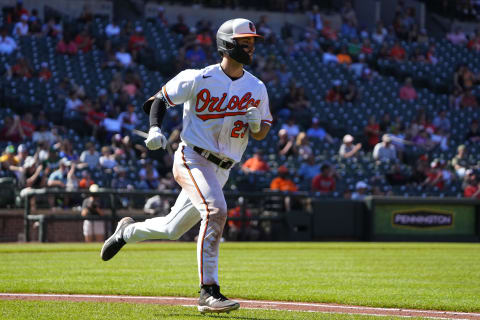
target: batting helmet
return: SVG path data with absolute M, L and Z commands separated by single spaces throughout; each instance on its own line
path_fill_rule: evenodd
M 232 19 L 225 22 L 221 25 L 217 32 L 216 38 L 217 44 L 217 49 L 221 55 L 226 53 L 233 59 L 240 63 L 247 65 L 251 63 L 249 55 L 243 50 L 243 46 L 240 46 L 236 40 L 237 38 L 250 37 L 264 38 L 256 33 L 256 29 L 253 23 L 246 19 L 238 18 L 236 19 Z

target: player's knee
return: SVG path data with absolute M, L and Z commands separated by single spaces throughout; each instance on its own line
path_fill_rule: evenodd
M 169 228 L 167 228 L 166 233 L 169 241 L 170 240 L 177 240 L 184 234 L 179 230 L 175 228 L 171 227 Z
M 217 214 L 219 217 L 226 218 L 227 216 L 227 206 L 226 202 L 221 202 L 216 205 L 217 210 Z

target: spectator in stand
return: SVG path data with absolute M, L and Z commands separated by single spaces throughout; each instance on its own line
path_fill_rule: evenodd
M 473 170 L 468 170 L 467 175 L 466 173 L 464 192 L 464 197 L 469 198 L 475 198 L 480 199 L 480 183 L 477 178 L 476 175 Z
M 75 43 L 78 49 L 79 50 L 80 50 L 84 53 L 86 53 L 92 50 L 95 42 L 95 39 L 92 38 L 87 28 L 85 28 L 79 32 L 75 38 Z
M 480 141 L 480 132 L 478 122 L 478 120 L 472 120 L 471 125 L 470 123 L 470 128 L 465 138 L 465 141 L 469 141 L 473 143 L 479 143 Z
M 33 123 L 33 117 L 32 113 L 28 112 L 24 114 L 23 119 L 20 120 L 20 124 L 24 133 L 26 138 L 31 138 L 36 129 L 34 124 Z
M 115 170 L 116 176 L 112 181 L 111 187 L 115 189 L 131 189 L 133 188 L 133 184 L 126 176 L 127 171 L 126 168 L 122 167 L 115 167 Z
M 105 223 L 103 220 L 99 220 L 85 219 L 83 225 L 83 234 L 85 238 L 85 242 L 103 242 L 105 233 Z M 103 215 L 103 212 L 100 206 L 100 202 L 98 197 L 94 196 L 94 192 L 98 192 L 99 188 L 97 184 L 92 184 L 89 188 L 90 195 L 85 198 L 82 204 L 81 216 L 86 218 L 89 217 L 98 217 Z
M 282 125 L 282 129 L 285 129 L 289 138 L 295 139 L 297 135 L 298 135 L 300 131 L 299 127 L 296 123 L 296 121 L 294 117 L 290 117 L 287 121 L 287 123 L 285 123 Z
M 43 165 L 38 162 L 34 157 L 30 156 L 25 159 L 23 166 L 24 181 L 25 180 L 24 188 L 26 188 L 21 191 L 26 190 L 44 188 L 47 186 L 47 176 L 49 171 L 43 167 Z M 36 197 L 30 197 L 30 210 L 34 212 L 36 211 Z
M 133 60 L 137 62 L 138 62 L 140 56 L 145 54 L 148 49 L 148 43 L 144 34 L 143 31 L 142 27 L 138 26 L 135 29 L 135 33 L 130 36 L 128 44 L 128 48 L 129 52 L 131 52 Z
M 382 142 L 379 142 L 375 147 L 373 151 L 373 159 L 379 162 L 383 162 L 387 161 L 394 162 L 397 160 L 397 154 L 394 146 L 392 145 L 390 136 L 388 134 L 384 134 L 382 137 Z
M 95 137 L 101 141 L 105 134 L 105 130 L 102 125 L 103 121 L 106 117 L 106 114 L 102 110 L 100 105 L 98 101 L 95 101 L 92 106 L 88 111 L 85 118 L 85 122 L 91 131 L 91 136 Z
M 346 87 L 344 90 L 343 97 L 346 102 L 354 102 L 358 99 L 360 95 L 357 87 L 354 82 L 350 80 L 350 82 L 349 80 Z
M 366 137 L 367 141 L 367 150 L 369 151 L 373 149 L 379 142 L 380 140 L 380 126 L 378 122 L 376 121 L 376 117 L 373 115 L 369 118 L 367 126 L 364 129 L 364 133 Z
M 478 103 L 477 99 L 475 95 L 473 95 L 472 90 L 473 89 L 469 88 L 465 90 L 460 101 L 460 107 L 464 108 L 477 107 L 478 107 Z
M 342 24 L 341 31 L 341 35 L 348 38 L 353 38 L 357 37 L 357 32 L 356 25 L 351 21 L 344 21 Z
M 154 22 L 158 25 L 162 27 L 168 27 L 168 20 L 166 17 L 165 11 L 164 7 L 160 6 L 157 9 L 157 15 L 154 19 Z
M 291 137 L 290 138 L 286 129 L 280 129 L 278 133 L 279 141 L 278 139 L 277 145 L 278 155 L 288 157 L 294 155 L 295 151 L 294 144 L 294 138 Z
M 87 189 L 92 185 L 95 183 L 92 179 L 90 174 L 88 170 L 84 170 L 81 175 L 82 175 L 82 179 L 79 181 L 78 186 L 79 188 L 83 189 Z
M 3 126 L 0 131 L 0 140 L 4 141 L 8 141 L 14 143 L 19 143 L 25 139 L 25 134 L 20 123 L 20 118 L 17 114 L 12 117 L 8 116 L 5 117 Z
M 157 170 L 155 169 L 150 161 L 146 161 L 143 168 L 139 171 L 140 184 L 136 187 L 140 186 L 140 189 L 154 189 L 158 188 L 159 184 L 159 175 Z
M 16 22 L 20 21 L 22 16 L 26 15 L 27 17 L 29 16 L 29 12 L 28 11 L 23 5 L 23 0 L 17 0 L 11 17 L 9 17 L 11 21 L 8 22 L 15 22 Z M 7 16 L 7 21 L 8 21 L 8 17 Z
M 112 48 L 112 44 L 114 45 L 118 45 L 121 40 L 121 29 L 119 25 L 114 21 L 116 20 L 112 20 L 106 27 L 105 30 L 105 34 L 107 38 L 105 41 L 105 46 L 104 48 L 105 52 L 110 52 Z
M 313 150 L 310 145 L 307 135 L 305 132 L 301 132 L 296 136 L 296 141 L 295 148 L 298 155 L 302 160 L 306 159 L 313 155 Z
M 323 141 L 324 140 L 330 143 L 334 143 L 334 139 L 325 131 L 325 129 L 320 126 L 320 122 L 318 118 L 314 117 L 313 119 L 312 117 L 312 123 L 310 128 L 306 132 L 308 137 L 311 138 L 318 139 Z
M 313 178 L 311 187 L 313 192 L 328 193 L 333 192 L 336 187 L 336 183 L 333 171 L 329 164 L 323 164 L 320 169 L 320 173 Z
M 94 169 L 98 167 L 99 165 L 99 161 L 100 155 L 98 151 L 96 151 L 95 146 L 93 142 L 87 142 L 85 146 L 85 150 L 81 153 L 80 157 L 80 161 L 87 164 L 90 169 Z
M 320 53 L 322 52 L 321 48 L 317 41 L 315 39 L 313 35 L 309 33 L 307 33 L 304 40 L 299 43 L 298 44 L 298 49 L 302 51 L 305 54 L 310 55 Z
M 267 163 L 263 158 L 263 153 L 260 149 L 254 153 L 253 157 L 252 157 L 245 161 L 241 168 L 243 172 L 247 173 L 268 172 L 270 169 Z
M 78 95 L 77 95 L 76 91 L 72 90 L 70 90 L 68 98 L 64 101 L 66 102 L 64 112 L 64 116 L 67 118 L 71 119 L 82 118 L 82 113 L 84 113 L 85 112 L 84 105 L 83 101 L 79 99 Z
M 458 26 L 454 28 L 456 29 L 450 33 L 447 34 L 446 38 L 452 43 L 456 45 L 464 45 L 466 44 L 468 40 L 462 28 L 463 27 Z
M 385 112 L 382 116 L 381 120 L 379 124 L 380 134 L 390 133 L 388 132 L 392 124 L 391 118 L 389 112 Z
M 33 70 L 30 66 L 29 62 L 27 61 L 25 57 L 21 56 L 17 60 L 16 64 L 12 66 L 9 72 L 10 74 L 9 76 L 17 77 L 26 79 L 30 79 L 31 78 L 33 74 Z
M 440 161 L 436 159 L 431 163 L 430 168 L 427 172 L 427 177 L 423 183 L 421 184 L 424 186 L 432 187 L 436 187 L 440 190 L 444 189 L 445 183 L 443 173 L 443 172 Z
M 275 191 L 281 191 L 294 192 L 298 190 L 298 188 L 296 184 L 289 178 L 289 171 L 287 167 L 283 165 L 281 165 L 277 170 L 278 175 L 271 182 L 270 186 L 270 190 Z
M 387 36 L 388 32 L 387 31 L 385 27 L 384 29 L 383 23 L 380 21 L 378 21 L 376 25 L 375 30 L 372 35 L 372 39 L 378 44 L 382 44 Z
M 211 51 L 210 50 L 212 46 L 213 42 L 209 29 L 205 28 L 204 27 L 196 37 L 196 42 L 202 47 L 205 52 Z
M 27 157 L 29 156 L 28 152 L 29 152 L 24 144 L 20 144 L 17 148 L 17 153 L 16 158 L 20 166 L 23 166 Z
M 416 100 L 418 98 L 417 93 L 415 89 L 412 85 L 412 79 L 409 77 L 407 77 L 404 84 L 400 89 L 399 91 L 399 95 L 400 99 L 410 101 Z
M 409 182 L 409 178 L 403 171 L 401 166 L 397 163 L 393 163 L 390 168 L 388 173 L 384 175 L 388 183 L 393 186 L 394 185 L 404 185 L 408 183 Z
M 463 91 L 464 92 L 469 89 L 472 89 L 476 82 L 477 82 L 477 78 L 473 72 L 465 65 L 460 65 L 454 74 L 454 86 L 456 87 L 460 87 Z
M 277 77 L 280 86 L 285 87 L 289 84 L 292 79 L 292 72 L 288 70 L 286 64 L 284 63 L 283 62 L 280 66 L 279 70 L 277 70 Z
M 442 130 L 446 132 L 450 132 L 451 126 L 450 120 L 447 118 L 447 114 L 445 110 L 442 110 L 434 119 L 432 123 L 436 130 Z
M 334 103 L 333 102 L 343 103 L 344 99 L 340 80 L 333 80 L 333 86 L 327 93 L 325 100 L 328 102 Z
M 120 72 L 118 72 L 113 75 L 112 79 L 109 84 L 109 89 L 111 94 L 115 95 L 119 95 L 124 85 L 124 83 L 122 75 Z
M 352 37 L 348 45 L 347 50 L 348 54 L 351 56 L 353 61 L 357 61 L 358 59 L 358 57 L 361 53 L 361 45 L 358 39 L 358 37 Z
M 332 27 L 330 21 L 329 22 L 328 20 L 324 22 L 324 26 L 322 30 L 321 29 L 321 34 L 324 38 L 328 40 L 335 41 L 338 39 L 337 31 Z
M 463 145 L 458 146 L 456 155 L 451 161 L 451 165 L 454 170 L 456 174 L 459 178 L 463 178 L 470 167 L 470 163 L 468 157 L 468 153 L 465 145 L 461 144 Z
M 48 81 L 50 80 L 52 76 L 52 72 L 49 70 L 47 62 L 42 62 L 41 64 L 41 68 L 38 74 L 38 76 L 39 80 L 44 81 Z
M 351 196 L 351 200 L 364 200 L 367 195 L 368 189 L 368 185 L 363 181 L 359 181 L 356 183 L 355 190 Z
M 15 41 L 12 37 L 8 36 L 7 29 L 3 26 L 0 30 L 0 54 L 5 54 L 9 55 L 16 50 L 17 46 L 16 42 Z
M 175 33 L 180 34 L 184 36 L 188 35 L 190 33 L 189 28 L 184 22 L 184 18 L 182 14 L 179 14 L 177 17 L 177 22 L 173 25 L 172 26 L 171 30 Z
M 324 64 L 334 63 L 338 63 L 339 62 L 337 56 L 335 55 L 333 46 L 329 46 L 327 49 L 327 51 L 323 53 L 323 55 L 322 59 Z
M 341 15 L 343 21 L 347 21 L 352 23 L 355 27 L 357 26 L 358 22 L 355 10 L 353 8 L 351 1 L 347 0 L 349 1 L 345 1 L 343 6 L 340 11 Z
M 316 163 L 315 158 L 313 154 L 311 154 L 308 158 L 304 159 L 297 172 L 297 175 L 307 184 L 308 184 L 309 189 L 311 187 L 311 183 L 314 177 L 320 172 L 321 172 L 321 165 L 318 163 Z
M 467 48 L 475 52 L 479 52 L 480 50 L 480 32 L 478 29 L 473 36 L 470 39 L 467 44 Z
M 57 142 L 57 136 L 50 130 L 48 122 L 44 121 L 37 123 L 37 130 L 33 133 L 32 137 L 32 141 L 38 143 L 36 144 L 40 143 L 45 142 L 48 147 L 52 145 Z
M 427 63 L 427 58 L 420 47 L 416 47 L 414 53 L 410 56 L 410 60 L 413 62 Z
M 397 40 L 394 45 L 390 50 L 390 57 L 395 60 L 398 61 L 404 61 L 407 57 L 405 49 L 401 46 L 400 42 Z
M 258 240 L 260 232 L 253 227 L 250 220 L 252 217 L 251 211 L 246 207 L 243 212 L 242 207 L 244 202 L 243 197 L 239 197 L 237 201 L 237 206 L 233 208 L 228 210 L 228 239 L 235 241 L 241 240 L 254 241 Z M 246 220 L 235 220 L 243 217 Z
M 138 119 L 135 113 L 135 106 L 131 103 L 130 102 L 127 106 L 127 110 L 121 113 L 120 112 L 119 119 L 121 123 L 122 131 L 125 134 L 130 131 L 134 129 L 136 127 L 138 123 Z
M 344 64 L 349 65 L 352 63 L 352 59 L 348 53 L 347 50 L 347 48 L 344 44 L 341 49 L 339 54 L 337 54 L 337 59 L 340 64 Z
M 268 16 L 266 15 L 261 15 L 259 20 L 255 25 L 257 29 L 258 34 L 262 35 L 267 43 L 274 43 L 275 41 L 275 35 L 271 27 L 268 23 Z
M 192 47 L 187 50 L 185 56 L 186 60 L 190 66 L 194 68 L 198 68 L 204 66 L 207 60 L 207 57 L 205 52 L 201 46 L 197 43 L 195 43 Z
M 57 44 L 56 48 L 56 52 L 60 54 L 76 55 L 78 51 L 78 47 L 76 42 L 71 38 L 69 34 L 65 33 L 61 38 Z
M 20 21 L 16 23 L 13 29 L 13 36 L 15 37 L 24 36 L 28 35 L 29 31 L 28 19 L 28 15 L 27 14 L 23 14 L 20 18 Z
M 117 24 L 115 20 L 113 20 L 106 26 L 105 31 L 105 35 L 110 39 L 119 37 L 121 33 L 121 29 L 119 25 Z
M 128 95 L 129 99 L 131 99 L 135 98 L 138 93 L 139 95 L 138 88 L 135 82 L 130 79 L 125 79 L 124 86 L 123 84 L 122 92 L 126 93 Z M 128 103 L 127 106 L 128 108 Z
M 67 182 L 67 176 L 70 169 L 71 163 L 68 159 L 64 158 L 62 158 L 59 162 L 59 168 L 51 173 L 49 177 L 48 178 L 47 186 L 50 187 L 54 187 L 63 189 L 66 188 Z M 53 202 L 51 202 L 51 206 L 53 206 Z
M 320 13 L 318 5 L 314 4 L 316 5 L 313 5 L 312 10 L 311 12 L 307 12 L 307 17 L 308 15 L 309 20 L 313 22 L 317 31 L 321 32 L 323 29 L 323 19 L 321 13 Z
M 407 41 L 411 43 L 416 43 L 418 40 L 420 32 L 418 24 L 414 23 L 409 31 L 408 30 L 407 37 Z
M 77 20 L 80 24 L 85 25 L 90 23 L 93 21 L 94 15 L 91 8 L 89 4 L 84 4 L 84 5 L 80 14 Z
M 426 57 L 427 62 L 428 62 L 434 65 L 438 63 L 439 60 L 436 54 L 436 48 L 435 44 L 431 44 L 427 52 Z
M 370 40 L 368 38 L 364 38 L 362 44 L 361 52 L 366 55 L 369 56 L 373 54 L 373 48 L 372 48 Z
M 364 53 L 360 53 L 358 56 L 358 60 L 353 62 L 350 66 L 350 70 L 353 71 L 354 75 L 358 78 L 362 77 L 364 70 L 368 68 L 368 66 L 365 61 L 365 55 Z
M 360 155 L 361 147 L 362 149 L 362 145 L 361 143 L 353 144 L 354 138 L 352 135 L 348 134 L 343 137 L 343 143 L 340 147 L 339 152 L 340 157 L 343 158 L 347 158 L 356 157 Z
M 17 166 L 19 165 L 19 161 L 17 157 L 15 155 L 15 147 L 12 145 L 8 145 L 5 149 L 5 150 L 1 157 L 0 158 L 0 162 L 6 164 L 8 168 L 8 166 Z
M 105 146 L 101 148 L 101 154 L 102 154 L 99 159 L 99 163 L 102 168 L 105 169 L 113 169 L 117 164 L 117 163 L 114 156 L 111 151 L 110 147 L 106 146 Z
M 61 37 L 63 32 L 63 28 L 59 17 L 55 18 L 51 17 L 47 22 L 42 25 L 42 34 L 45 36 L 57 39 Z

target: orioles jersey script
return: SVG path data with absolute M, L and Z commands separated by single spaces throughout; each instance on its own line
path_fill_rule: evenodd
M 269 107 L 268 95 L 264 83 L 245 70 L 242 77 L 234 80 L 227 76 L 221 68 L 220 64 L 215 64 L 200 70 L 189 69 L 181 72 L 167 83 L 161 90 L 170 107 L 184 103 L 183 120 L 183 129 L 180 137 L 185 143 L 202 148 L 239 162 L 247 146 L 248 140 L 248 124 L 245 117 L 247 109 L 251 106 L 257 107 L 260 111 L 262 122 L 271 125 L 272 119 Z

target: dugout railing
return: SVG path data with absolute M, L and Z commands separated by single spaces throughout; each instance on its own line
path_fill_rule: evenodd
M 24 207 L 24 229 L 25 241 L 31 241 L 31 229 L 34 222 L 38 228 L 38 241 L 45 243 L 49 222 L 60 221 L 102 220 L 107 222 L 106 236 L 112 234 L 118 220 L 126 215 L 133 216 L 137 221 L 155 217 L 143 212 L 143 205 L 147 198 L 157 195 L 173 204 L 178 195 L 178 191 L 161 191 L 151 190 L 147 191 L 108 189 L 101 189 L 94 193 L 84 190 L 69 191 L 60 189 L 45 188 L 43 189 L 33 189 L 22 192 L 22 196 Z M 307 217 L 307 212 L 311 211 L 311 194 L 299 192 L 294 194 L 279 192 L 239 192 L 225 191 L 225 197 L 229 208 L 239 207 L 240 215 L 227 218 L 231 221 L 242 221 L 240 233 L 244 235 L 247 223 L 264 224 L 264 228 L 268 228 L 269 234 L 266 240 L 312 240 L 311 218 Z M 102 216 L 81 216 L 79 209 L 74 208 L 37 214 L 31 210 L 30 203 L 30 197 L 66 197 L 82 199 L 91 194 L 102 199 L 103 203 L 103 208 L 106 213 Z M 127 198 L 136 203 L 136 207 L 123 208 L 121 199 Z M 163 216 L 169 212 L 164 211 L 158 214 Z M 252 212 L 252 216 L 246 214 Z

